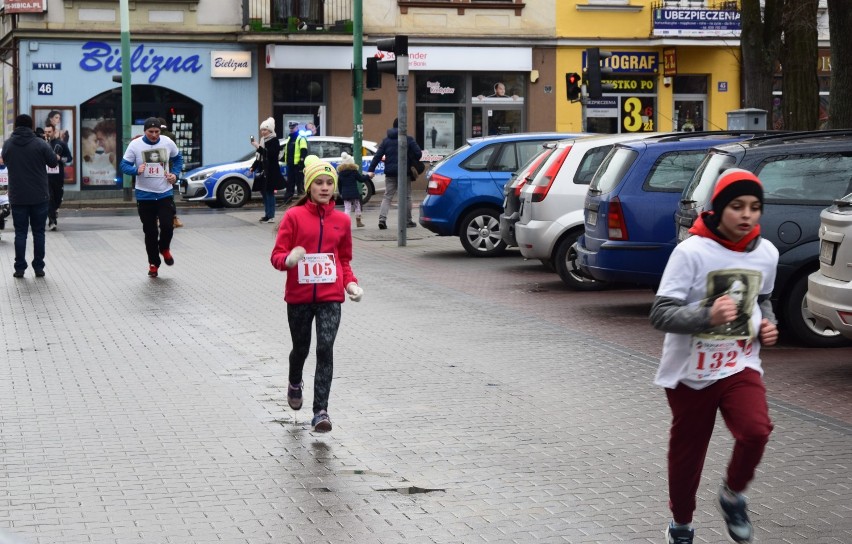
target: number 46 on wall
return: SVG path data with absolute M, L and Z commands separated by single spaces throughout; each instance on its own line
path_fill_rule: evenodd
M 53 86 L 52 82 L 39 82 L 37 85 L 37 95 L 53 95 Z

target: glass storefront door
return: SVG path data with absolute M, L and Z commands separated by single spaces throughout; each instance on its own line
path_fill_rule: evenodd
M 674 114 L 675 126 L 673 130 L 687 132 L 701 131 L 705 130 L 705 126 L 704 122 L 706 109 L 706 98 L 702 97 L 675 97 L 674 102 Z
M 520 108 L 504 108 L 488 105 L 480 107 L 474 107 L 472 114 L 471 136 L 476 137 L 482 136 L 519 133 L 523 131 L 523 110 Z

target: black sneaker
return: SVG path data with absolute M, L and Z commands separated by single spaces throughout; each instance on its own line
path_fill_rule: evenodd
M 387 225 L 385 221 L 379 221 L 378 226 L 379 230 L 383 230 L 387 229 Z
M 13 277 L 16 278 L 23 278 L 24 276 L 24 271 L 17 271 L 13 272 Z
M 264 216 L 260 218 L 259 222 L 264 223 L 268 221 L 270 219 L 266 216 Z
M 747 513 L 747 504 L 745 498 L 742 494 L 737 494 L 737 500 L 733 502 L 729 501 L 726 497 L 727 492 L 724 483 L 719 491 L 718 506 L 720 512 L 723 516 L 727 527 L 727 533 L 730 540 L 736 543 L 747 543 L 752 541 L 753 531 L 753 527 Z
M 35 276 L 41 278 L 41 277 L 45 277 L 46 274 L 44 270 L 43 269 L 41 270 L 35 270 Z
M 694 529 L 678 528 L 674 528 L 670 522 L 665 532 L 666 540 L 666 544 L 693 544 L 694 536 Z
M 332 430 L 332 425 L 329 416 L 325 410 L 321 410 L 315 414 L 312 420 L 312 426 L 314 431 L 319 432 L 328 432 Z
M 407 228 L 414 228 L 418 225 L 415 222 L 411 221 L 410 220 L 407 224 Z
M 299 410 L 302 406 L 303 400 L 302 395 L 303 381 L 297 385 L 288 384 L 287 398 L 288 404 L 292 410 Z

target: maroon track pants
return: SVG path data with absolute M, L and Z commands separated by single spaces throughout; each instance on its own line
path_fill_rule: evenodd
M 732 491 L 743 492 L 753 477 L 757 466 L 761 460 L 773 426 L 769 418 L 765 388 L 760 373 L 751 369 L 746 369 L 736 374 L 725 378 L 702 390 L 694 390 L 681 383 L 674 389 L 666 389 L 667 398 L 673 414 L 668 457 L 669 499 L 674 521 L 681 524 L 691 523 L 696 504 L 696 496 L 707 451 L 715 423 L 717 409 L 721 412 L 724 420 L 735 441 L 733 453 L 728 465 L 726 483 Z

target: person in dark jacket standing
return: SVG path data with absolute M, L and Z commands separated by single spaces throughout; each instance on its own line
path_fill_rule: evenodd
M 260 142 L 252 140 L 251 144 L 257 149 L 256 159 L 251 168 L 255 175 L 254 179 L 253 190 L 261 192 L 264 204 L 264 215 L 259 222 L 274 223 L 275 209 L 275 191 L 284 188 L 285 184 L 278 160 L 280 153 L 281 146 L 275 131 L 275 120 L 270 116 L 260 124 Z
M 372 178 L 379 162 L 384 156 L 385 168 L 385 192 L 380 207 L 378 228 L 383 230 L 387 228 L 386 221 L 392 199 L 397 194 L 399 176 L 398 169 L 398 118 L 393 121 L 393 128 L 387 131 L 387 136 L 380 144 L 369 166 L 367 175 Z M 412 136 L 407 136 L 408 151 L 407 153 L 409 166 L 415 161 L 421 159 L 422 151 Z M 417 226 L 412 220 L 412 207 L 411 192 L 409 189 L 407 202 L 408 216 L 407 227 L 411 228 Z M 408 180 L 410 190 L 410 181 L 407 175 L 403 172 L 404 179 Z
M 16 116 L 13 134 L 4 144 L 0 153 L 9 173 L 8 193 L 15 232 L 15 260 L 13 277 L 22 278 L 27 267 L 26 252 L 28 229 L 32 227 L 34 243 L 34 257 L 32 263 L 36 276 L 42 278 L 45 274 L 45 226 L 48 214 L 50 197 L 48 185 L 47 167 L 55 167 L 59 164 L 57 156 L 44 139 L 37 137 L 33 130 L 34 125 L 32 117 L 26 114 Z
M 58 225 L 58 210 L 61 206 L 64 194 L 64 185 L 65 165 L 73 160 L 70 150 L 65 142 L 56 134 L 56 130 L 50 123 L 44 127 L 45 137 L 46 140 L 57 156 L 59 161 L 57 167 L 47 167 L 50 197 L 50 201 L 48 215 L 48 226 L 49 230 L 56 230 Z

